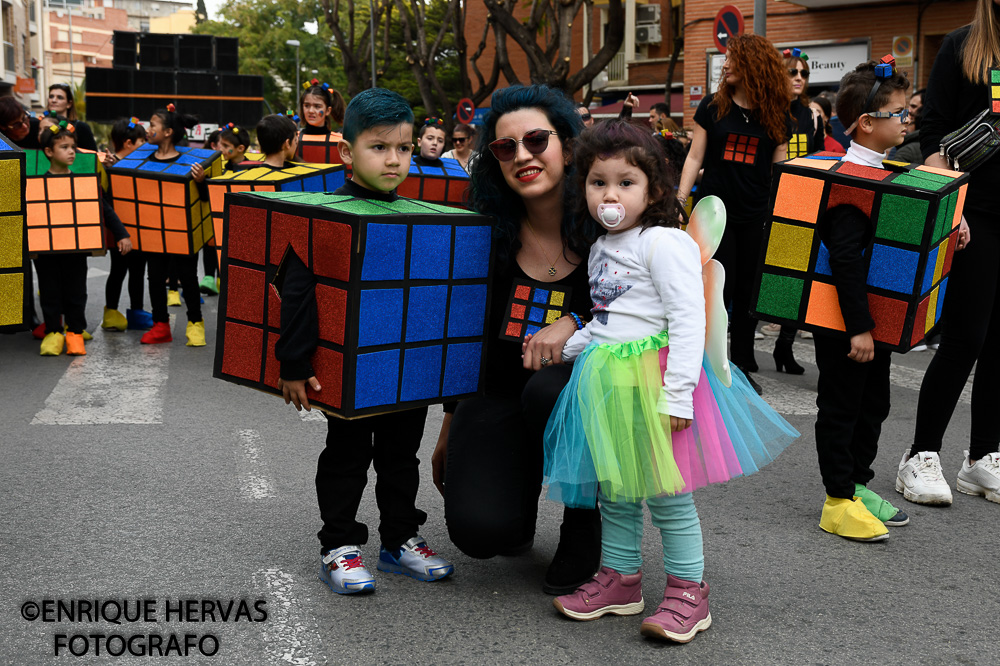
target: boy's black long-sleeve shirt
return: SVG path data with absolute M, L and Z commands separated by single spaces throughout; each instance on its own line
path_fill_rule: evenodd
M 281 290 L 281 331 L 280 338 L 275 347 L 275 355 L 280 364 L 280 377 L 285 380 L 300 380 L 307 379 L 315 374 L 309 360 L 317 347 L 319 322 L 315 294 L 316 278 L 306 265 L 295 253 L 291 252 L 281 268 L 283 274 Z M 399 198 L 395 191 L 384 193 L 369 190 L 349 180 L 333 194 L 346 195 L 370 200 L 393 201 Z
M 871 238 L 871 219 L 855 206 L 840 205 L 826 212 L 820 222 L 824 240 L 830 255 L 830 266 L 848 336 L 852 336 L 872 330 L 875 326 L 868 307 L 866 263 L 864 253 Z

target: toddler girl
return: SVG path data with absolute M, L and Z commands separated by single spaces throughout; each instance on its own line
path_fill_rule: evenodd
M 654 524 L 661 532 L 667 584 L 662 605 L 640 626 L 643 635 L 687 643 L 712 624 L 707 601 L 708 585 L 702 581 L 704 562 L 700 524 L 691 493 L 696 488 L 752 472 L 773 459 L 798 433 L 759 398 L 736 368 L 731 375 L 724 357 L 725 319 L 719 301 L 710 309 L 712 329 L 714 357 L 706 358 L 706 292 L 721 293 L 720 279 L 703 281 L 702 258 L 708 259 L 715 248 L 701 248 L 692 236 L 677 227 L 677 211 L 664 153 L 650 132 L 622 121 L 608 121 L 584 132 L 577 143 L 576 161 L 586 199 L 581 202 L 580 219 L 595 218 L 606 233 L 595 240 L 588 261 L 594 318 L 566 342 L 562 357 L 575 361 L 572 378 L 561 394 L 545 432 L 545 474 L 550 496 L 574 507 L 591 507 L 599 500 L 603 524 L 601 569 L 591 581 L 554 601 L 557 610 L 574 619 L 591 620 L 608 613 L 631 615 L 644 611 L 641 583 L 642 500 L 646 501 Z

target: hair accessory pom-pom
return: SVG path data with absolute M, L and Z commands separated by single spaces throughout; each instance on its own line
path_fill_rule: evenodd
M 47 110 L 45 110 L 43 114 L 43 117 L 49 117 L 54 115 L 51 111 Z
M 172 103 L 168 103 L 166 107 L 167 111 L 172 113 L 176 111 L 176 106 Z
M 317 86 L 321 83 L 320 82 L 317 78 L 313 78 L 310 82 L 312 86 Z
M 321 86 L 324 90 L 328 90 L 330 89 L 330 85 L 328 83 L 324 82 Z
M 785 58 L 789 58 L 792 57 L 792 53 L 790 49 L 783 49 L 782 54 Z
M 75 132 L 75 126 L 72 124 L 67 124 L 65 128 L 68 131 L 72 133 Z
M 54 133 L 58 133 L 62 128 L 57 124 L 55 124 L 48 127 L 48 129 Z
M 136 117 L 131 117 L 128 123 L 128 127 L 131 129 L 135 128 L 138 123 L 139 125 L 139 119 Z
M 62 120 L 58 122 L 58 127 L 63 128 L 67 128 L 68 123 L 67 120 Z

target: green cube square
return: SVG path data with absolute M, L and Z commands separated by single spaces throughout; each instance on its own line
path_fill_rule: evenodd
M 1000 68 L 995 68 L 990 70 L 991 80 L 991 84 L 1000 84 Z
M 759 312 L 786 319 L 794 320 L 799 318 L 800 307 L 804 285 L 804 280 L 796 278 L 765 273 L 762 275 L 757 307 Z
M 875 234 L 877 238 L 896 241 L 913 245 L 920 245 L 929 208 L 929 201 L 906 196 L 885 193 L 882 198 L 878 213 L 878 220 Z

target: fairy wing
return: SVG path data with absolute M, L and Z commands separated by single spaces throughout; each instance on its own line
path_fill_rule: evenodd
M 728 317 L 724 303 L 723 292 L 725 281 L 725 270 L 719 261 L 712 259 L 721 241 L 725 229 L 726 219 L 726 210 L 723 201 L 715 196 L 707 196 L 700 200 L 692 212 L 687 231 L 698 244 L 701 252 L 706 310 L 706 331 L 705 352 L 710 367 L 721 382 L 728 388 L 732 382 L 727 352 Z

